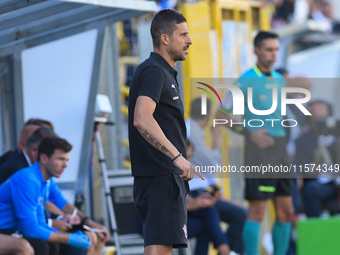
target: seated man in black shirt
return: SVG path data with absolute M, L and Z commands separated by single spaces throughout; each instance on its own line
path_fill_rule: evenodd
M 337 208 L 333 208 L 333 213 L 338 213 L 339 207 L 336 202 L 337 198 L 336 187 L 335 189 L 334 179 L 330 178 L 319 178 L 319 172 L 314 170 L 314 175 L 309 178 L 304 178 L 304 185 L 302 189 L 302 195 L 304 202 L 305 213 L 309 217 L 318 217 L 321 215 L 325 202 L 334 201 Z M 318 136 L 316 130 L 316 126 L 317 120 L 324 119 L 330 116 L 331 112 L 330 105 L 326 102 L 322 100 L 318 100 L 310 103 L 309 105 L 312 116 L 310 116 L 310 129 L 299 137 L 296 141 L 296 156 L 297 166 L 315 163 L 315 152 L 318 146 Z
M 29 125 L 24 125 L 20 132 L 19 137 L 18 145 L 16 150 L 8 151 L 1 156 L 0 159 L 0 166 L 1 166 L 9 159 L 14 155 L 23 150 L 25 146 L 26 142 L 28 138 L 33 132 L 39 128 L 39 126 L 32 124 L 27 124 Z
M 30 135 L 36 130 L 40 127 L 47 127 L 53 130 L 54 130 L 54 128 L 53 124 L 49 121 L 37 118 L 31 118 L 26 122 L 20 132 L 19 136 L 17 149 L 8 151 L 1 156 L 0 157 L 0 166 L 2 166 L 6 161 L 19 152 L 21 152 L 25 147 L 26 142 Z

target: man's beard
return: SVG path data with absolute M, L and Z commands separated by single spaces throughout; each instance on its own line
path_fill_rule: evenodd
M 186 50 L 190 47 L 186 47 L 181 50 L 177 51 L 179 50 L 175 50 L 172 46 L 169 50 L 169 53 L 172 57 L 173 55 L 173 60 L 176 61 L 182 61 L 186 60 L 186 54 L 185 57 L 182 53 L 183 50 Z

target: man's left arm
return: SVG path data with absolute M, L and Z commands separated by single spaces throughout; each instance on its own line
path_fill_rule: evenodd
M 69 217 L 71 216 L 76 208 L 76 207 L 69 203 L 63 196 L 61 191 L 57 185 L 52 178 L 51 181 L 50 185 L 49 202 L 53 202 L 57 207 L 61 209 L 64 214 Z M 89 227 L 102 229 L 106 232 L 98 234 L 103 242 L 107 242 L 108 241 L 110 236 L 109 233 L 105 227 L 87 218 L 87 220 L 85 215 L 78 211 L 77 215 L 80 219 L 82 223 L 88 225 Z M 71 221 L 69 222 L 66 223 L 71 223 Z
M 92 228 L 96 228 L 104 230 L 104 232 L 102 233 L 97 233 L 99 236 L 101 240 L 101 241 L 106 242 L 110 239 L 110 235 L 106 227 L 100 224 L 95 222 L 89 218 L 84 215 L 83 213 L 78 210 L 77 213 L 77 214 L 81 220 L 82 223 Z M 76 207 L 71 204 L 68 201 L 65 206 L 62 209 L 63 212 L 67 214 L 73 214 L 73 213 L 76 208 Z

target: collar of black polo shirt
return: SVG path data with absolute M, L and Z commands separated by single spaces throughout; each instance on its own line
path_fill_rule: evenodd
M 160 54 L 153 52 L 151 52 L 150 57 L 151 58 L 152 58 L 159 62 L 160 65 L 166 69 L 176 77 L 177 77 L 178 72 L 173 68 L 169 65 L 169 64 Z

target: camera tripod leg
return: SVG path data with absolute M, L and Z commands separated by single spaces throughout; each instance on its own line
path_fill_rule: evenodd
M 103 185 L 107 206 L 109 213 L 110 222 L 111 226 L 111 234 L 113 235 L 114 241 L 116 248 L 116 253 L 117 255 L 121 255 L 121 251 L 119 241 L 116 221 L 113 204 L 112 199 L 112 195 L 110 190 L 107 172 L 106 163 L 103 148 L 101 139 L 99 131 L 96 131 L 96 140 L 98 149 L 99 159 L 102 171 L 102 175 Z

